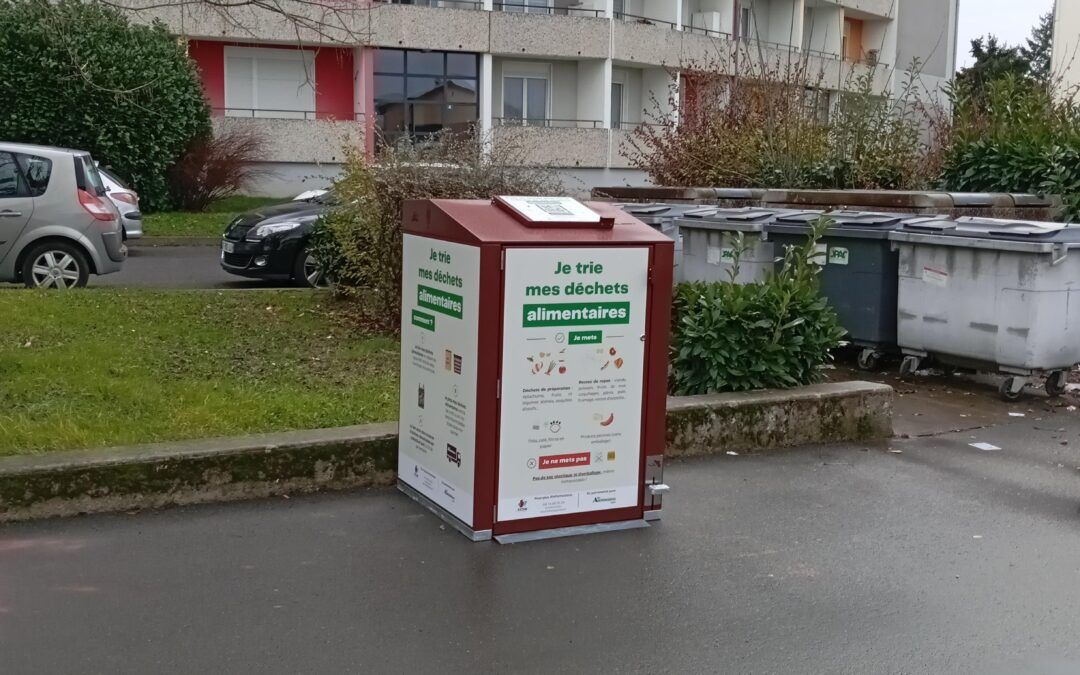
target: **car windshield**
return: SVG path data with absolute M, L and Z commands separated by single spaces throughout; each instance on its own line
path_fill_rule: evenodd
M 107 180 L 122 189 L 126 190 L 130 190 L 130 188 L 126 183 L 111 172 L 99 166 L 98 169 L 99 173 Z
M 329 206 L 333 206 L 338 204 L 337 196 L 332 189 L 324 193 L 313 197 L 308 200 L 313 203 Z

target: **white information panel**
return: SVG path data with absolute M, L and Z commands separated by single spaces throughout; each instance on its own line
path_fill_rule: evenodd
M 579 223 L 600 223 L 600 216 L 580 202 L 572 198 L 566 197 L 502 196 L 502 200 L 531 221 L 542 223 L 548 222 Z
M 475 424 L 476 420 L 479 248 L 406 234 L 404 238 L 401 349 L 401 386 L 398 478 L 468 525 L 473 525 L 473 485 L 475 473 Z
M 637 506 L 638 498 L 645 346 L 644 342 L 648 277 L 648 248 L 512 248 L 506 250 L 497 520 L 504 521 Z

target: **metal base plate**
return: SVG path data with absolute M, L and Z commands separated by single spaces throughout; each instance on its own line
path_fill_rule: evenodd
M 500 535 L 493 537 L 499 544 L 512 544 L 549 539 L 565 537 L 644 528 L 650 527 L 649 523 L 644 520 L 632 520 L 610 523 L 604 523 L 534 531 Z
M 449 525 L 473 541 L 485 541 L 493 539 L 491 529 L 477 531 L 447 512 L 427 497 L 399 479 L 397 485 L 399 490 L 425 507 Z
M 644 520 L 649 522 L 656 521 L 660 520 L 662 511 L 659 509 L 654 510 L 648 510 L 644 512 Z

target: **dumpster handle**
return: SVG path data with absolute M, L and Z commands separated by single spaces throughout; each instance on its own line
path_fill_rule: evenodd
M 1069 245 L 1062 243 L 1060 244 L 1055 244 L 1053 250 L 1054 257 L 1051 262 L 1051 266 L 1056 266 L 1065 261 L 1068 256 L 1069 250 Z

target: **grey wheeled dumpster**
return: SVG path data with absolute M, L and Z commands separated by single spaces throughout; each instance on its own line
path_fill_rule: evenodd
M 686 281 L 753 283 L 762 281 L 774 271 L 777 256 L 773 242 L 761 238 L 765 224 L 782 215 L 811 212 L 753 207 L 735 208 L 721 208 L 713 207 L 685 213 L 676 221 L 683 243 L 682 279 Z M 821 212 L 813 212 L 815 216 Z
M 904 375 L 915 371 L 926 357 L 948 365 L 1007 374 L 1000 394 L 1009 401 L 1019 397 L 1028 377 L 1039 370 L 1048 374 L 1046 389 L 1053 396 L 1064 392 L 1069 370 L 1080 361 L 1080 228 L 1045 222 L 1001 220 L 967 217 L 955 221 L 935 219 L 906 223 L 889 236 L 899 255 L 898 343 L 906 357 L 901 367 Z
M 704 208 L 699 204 L 628 203 L 615 205 L 675 241 L 675 260 L 674 281 L 678 283 L 684 279 L 682 274 L 683 254 L 683 240 L 675 221 L 685 213 L 697 211 Z
M 823 267 L 819 278 L 822 291 L 836 312 L 852 343 L 863 348 L 857 364 L 864 369 L 877 369 L 883 354 L 896 352 L 898 255 L 890 246 L 889 233 L 912 215 L 851 211 L 838 211 L 822 214 L 832 222 L 818 245 Z M 811 224 L 822 215 L 809 211 L 779 216 L 764 227 L 767 239 L 776 243 L 778 256 L 787 246 L 804 244 L 811 230 Z

